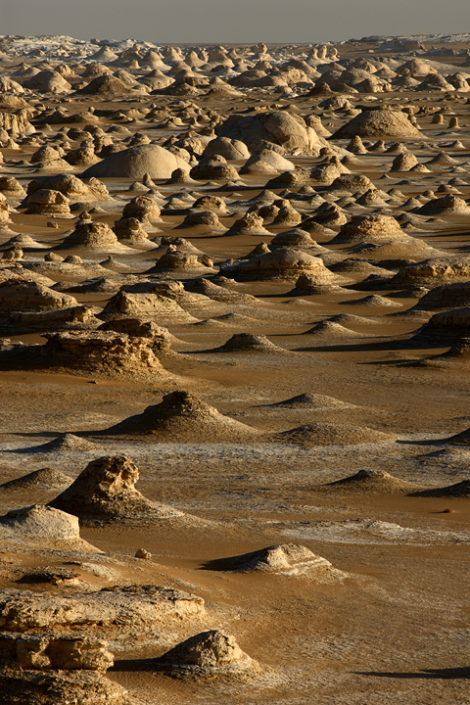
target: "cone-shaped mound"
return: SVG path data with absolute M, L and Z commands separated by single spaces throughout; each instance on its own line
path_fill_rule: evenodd
M 314 325 L 311 329 L 307 330 L 304 334 L 314 335 L 318 340 L 333 343 L 336 341 L 340 340 L 365 337 L 363 335 L 357 332 L 353 331 L 337 322 L 329 320 L 322 321 Z
M 448 194 L 443 197 L 432 199 L 422 206 L 417 212 L 423 215 L 435 215 L 456 214 L 467 215 L 470 213 L 470 209 L 464 199 L 455 196 L 451 194 Z
M 187 173 L 190 167 L 187 162 L 160 146 L 153 144 L 145 144 L 114 153 L 90 167 L 83 173 L 82 177 L 96 177 L 101 178 L 112 177 L 142 179 L 148 173 L 151 178 L 164 179 L 170 178 L 172 172 L 179 168 L 184 169 Z
M 70 433 L 66 433 L 55 439 L 41 446 L 36 447 L 35 450 L 39 452 L 50 452 L 61 451 L 65 452 L 70 451 L 92 451 L 97 449 L 97 445 L 85 439 Z
M 297 445 L 303 448 L 310 448 L 318 446 L 339 445 L 355 445 L 388 441 L 394 438 L 394 435 L 382 432 L 366 427 L 361 427 L 344 424 L 335 424 L 323 422 L 304 425 L 289 430 L 275 434 L 271 439 L 277 442 L 286 443 Z
M 0 485 L 0 490 L 21 490 L 37 488 L 40 489 L 59 489 L 67 486 L 73 481 L 71 477 L 53 468 L 46 467 L 32 472 Z
M 410 496 L 423 497 L 470 497 L 470 480 L 465 480 L 448 486 L 440 487 L 418 491 L 410 492 Z
M 216 409 L 184 391 L 178 391 L 166 395 L 160 404 L 147 407 L 143 413 L 130 417 L 112 427 L 101 432 L 101 434 L 142 436 L 147 436 L 154 440 L 173 442 L 192 441 L 212 443 L 210 442 L 229 441 L 234 442 L 246 440 L 257 435 L 256 430 L 229 417 L 222 414 Z
M 305 393 L 268 405 L 274 407 L 297 409 L 304 409 L 308 408 L 312 409 L 327 408 L 351 408 L 353 405 L 330 396 L 326 395 L 311 393 Z
M 470 428 L 463 431 L 448 438 L 443 441 L 444 442 L 453 444 L 458 445 L 466 446 L 470 446 Z
M 326 574 L 335 572 L 331 563 L 324 558 L 315 554 L 305 546 L 290 543 L 270 546 L 256 551 L 221 559 L 210 561 L 204 565 L 204 569 L 213 570 L 246 572 L 255 571 L 260 571 L 284 575 L 299 575 L 314 572 L 320 577 L 322 573 Z
M 390 494 L 403 494 L 408 493 L 419 487 L 417 484 L 400 480 L 385 471 L 377 469 L 363 469 L 352 475 L 322 486 L 322 488 L 326 488 L 365 493 Z
M 234 335 L 215 351 L 224 352 L 241 352 L 245 351 L 270 353 L 274 353 L 278 351 L 288 352 L 273 343 L 266 337 L 261 335 L 256 335 L 245 333 L 240 333 Z
M 417 128 L 413 126 L 408 117 L 404 112 L 398 110 L 394 110 L 371 108 L 367 108 L 334 133 L 331 139 L 340 139 L 351 138 L 357 136 L 369 138 L 380 139 L 392 138 L 396 139 L 409 138 L 423 138 L 422 134 Z
M 26 545 L 35 545 L 39 544 L 43 547 L 47 546 L 51 548 L 58 547 L 97 552 L 97 549 L 81 539 L 79 531 L 79 523 L 77 517 L 53 507 L 42 505 L 35 505 L 29 507 L 13 510 L 0 517 L 0 542 L 5 543 L 16 543 Z
M 121 244 L 120 244 L 116 235 L 113 231 L 106 223 L 94 222 L 84 222 L 77 224 L 75 229 L 63 242 L 57 249 L 74 249 L 79 248 L 81 249 L 99 251 L 112 249 L 118 251 L 129 251 Z
M 184 516 L 181 512 L 148 500 L 134 487 L 140 477 L 137 466 L 127 456 L 104 456 L 89 463 L 72 484 L 48 505 L 68 512 L 87 522 L 132 520 L 180 518 Z
M 192 678 L 201 679 L 218 677 L 232 679 L 244 679 L 257 674 L 262 670 L 259 664 L 245 653 L 241 649 L 233 636 L 217 630 L 211 630 L 197 634 L 182 642 L 153 662 L 154 668 L 171 676 L 181 678 Z

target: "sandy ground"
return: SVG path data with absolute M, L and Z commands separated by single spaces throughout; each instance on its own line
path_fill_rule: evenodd
M 104 376 L 32 369 L 14 364 L 0 371 L 1 424 L 0 483 L 48 466 L 75 478 L 93 457 L 128 454 L 140 469 L 138 488 L 146 497 L 208 521 L 184 526 L 116 524 L 81 528 L 81 536 L 105 553 L 86 562 L 104 567 L 98 574 L 77 567 L 82 579 L 95 587 L 135 583 L 174 586 L 205 598 L 208 628 L 218 628 L 234 634 L 241 648 L 275 674 L 262 682 L 182 682 L 154 672 L 150 661 L 175 644 L 171 631 L 142 643 L 117 644 L 114 653 L 116 662 L 108 677 L 126 687 L 137 703 L 202 703 L 302 705 L 310 701 L 323 705 L 465 705 L 470 703 L 468 688 L 470 517 L 467 497 L 412 497 L 386 488 L 323 486 L 364 469 L 382 470 L 421 489 L 451 485 L 470 478 L 470 446 L 455 446 L 444 440 L 470 426 L 468 364 L 408 365 L 448 351 L 449 344 L 441 340 L 418 346 L 412 339 L 424 320 L 407 312 L 419 301 L 416 294 L 397 295 L 397 288 L 351 289 L 365 276 L 343 271 L 344 290 L 292 295 L 294 281 L 250 281 L 237 283 L 235 290 L 257 298 L 241 303 L 202 301 L 185 307 L 198 322 L 165 324 L 176 339 L 162 364 L 171 375 Z M 254 429 L 253 441 L 230 443 L 197 436 L 186 441 L 96 434 L 145 409 L 176 389 L 189 391 L 222 413 Z M 330 561 L 343 578 L 324 583 L 313 576 L 223 572 L 205 565 L 209 561 L 288 542 L 300 543 Z M 266 237 L 255 235 L 228 236 L 199 227 L 179 230 L 183 215 L 167 215 L 158 226 L 161 234 L 184 237 L 217 262 L 246 255 Z M 397 187 L 407 198 L 450 181 L 453 171 L 390 175 L 385 182 L 394 154 L 358 154 L 355 172 L 367 175 L 379 189 Z M 436 144 L 462 140 L 459 192 L 469 200 L 470 120 L 466 103 L 453 105 L 462 126 L 454 135 L 424 116 L 418 122 L 427 139 L 413 150 L 423 162 L 436 155 Z M 407 231 L 446 255 L 465 255 L 468 249 L 468 215 L 419 221 L 419 231 Z M 324 423 L 376 430 L 389 435 L 348 445 L 339 438 L 331 445 L 285 443 L 277 434 L 303 425 Z M 46 552 L 25 547 L 24 553 L 0 549 L 0 587 L 16 587 L 24 571 L 43 566 L 62 566 L 74 559 L 65 551 Z M 57 230 L 46 227 L 50 218 L 15 211 L 11 227 L 15 233 L 28 233 L 48 247 L 63 240 L 73 221 L 56 218 Z M 58 488 L 0 489 L 0 512 L 54 499 Z M 278 347 L 265 351 L 217 351 L 235 333 L 263 335 Z M 134 193 L 127 190 L 132 180 L 103 179 L 115 201 L 105 215 L 93 219 L 112 223 Z M 4 149 L 3 175 L 15 175 L 24 186 L 32 177 L 29 166 L 13 162 L 28 155 L 25 147 L 20 153 Z M 243 188 L 216 191 L 231 203 L 250 200 L 261 193 L 266 179 L 250 177 Z M 247 97 L 218 102 L 219 111 L 240 111 L 273 100 L 255 91 Z M 138 275 L 155 261 L 154 252 L 134 252 L 114 258 Z M 83 434 L 92 444 L 86 449 L 40 447 L 65 433 Z M 170 185 L 162 180 L 156 187 L 164 197 L 177 192 L 213 193 L 221 184 Z M 387 97 L 416 105 L 438 105 L 443 94 L 407 94 Z M 325 395 L 344 404 L 328 401 L 287 407 L 276 403 L 302 394 Z M 317 322 L 344 315 L 342 334 L 310 332 Z M 104 307 L 110 293 L 73 293 L 80 303 Z M 12 342 L 44 342 L 37 332 L 7 335 Z M 323 121 L 331 132 L 346 121 L 338 113 Z M 386 297 L 391 306 L 359 301 L 374 294 Z M 314 166 L 318 159 L 293 156 L 296 166 Z M 293 101 L 301 113 L 313 102 L 302 95 Z M 139 546 L 152 552 L 147 562 L 132 557 Z M 27 585 L 29 590 L 61 591 L 61 586 Z M 346 258 L 346 248 L 334 244 L 328 251 Z M 194 275 L 170 272 L 167 277 L 185 281 Z M 172 97 L 152 97 L 154 103 L 167 105 Z M 272 234 L 290 229 L 286 226 L 267 226 Z M 325 248 L 332 237 L 313 237 Z M 25 252 L 25 261 L 38 259 L 38 252 Z M 226 229 L 236 218 L 219 216 Z M 89 103 L 82 97 L 74 100 L 81 110 Z M 353 204 L 347 217 L 365 211 Z M 101 105 L 119 109 L 118 98 Z M 148 130 L 154 138 L 172 131 Z M 203 97 L 191 98 L 205 107 Z M 131 130 L 147 130 L 137 123 Z

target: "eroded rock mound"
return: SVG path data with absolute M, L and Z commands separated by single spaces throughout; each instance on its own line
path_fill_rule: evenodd
M 161 284 L 149 285 L 145 287 L 136 287 L 131 290 L 122 288 L 110 299 L 100 315 L 103 320 L 127 317 L 150 319 L 156 319 L 159 324 L 166 325 L 177 323 L 187 323 L 197 321 L 194 317 L 180 305 L 179 301 L 183 298 L 184 288 L 180 282 L 162 282 Z
M 353 138 L 357 136 L 373 139 L 385 139 L 389 138 L 398 139 L 414 139 L 424 137 L 421 133 L 410 121 L 407 114 L 401 111 L 397 110 L 370 108 L 366 108 L 333 134 L 332 139 L 338 139 Z
M 81 539 L 79 531 L 79 523 L 77 517 L 70 513 L 46 505 L 34 505 L 34 506 L 13 510 L 0 518 L 0 536 L 2 543 L 13 544 L 30 544 L 36 546 L 47 546 L 51 548 L 68 548 L 74 550 L 83 550 L 91 552 L 98 552 L 96 548 Z
M 185 441 L 212 442 L 217 442 L 222 440 L 235 442 L 252 438 L 257 434 L 256 430 L 220 413 L 217 409 L 201 401 L 186 391 L 178 391 L 166 395 L 160 404 L 147 407 L 143 413 L 133 416 L 102 432 L 104 434 L 119 435 L 146 436 L 154 440 L 177 442 Z
M 210 630 L 193 636 L 176 646 L 158 659 L 154 661 L 154 667 L 172 677 L 203 679 L 207 678 L 244 679 L 254 676 L 261 671 L 260 665 L 245 653 L 241 649 L 233 636 L 217 630 Z
M 410 492 L 410 496 L 423 497 L 466 497 L 464 498 L 470 497 L 470 480 L 464 480 L 448 486 L 432 488 L 420 491 Z
M 95 177 L 102 178 L 111 177 L 143 179 L 147 173 L 152 179 L 168 179 L 177 168 L 189 172 L 189 164 L 181 158 L 160 146 L 153 144 L 145 144 L 115 153 L 88 168 L 83 174 L 84 177 Z
M 0 676 L 0 705 L 62 705 L 66 703 L 70 705 L 127 705 L 127 691 L 122 687 L 99 674 L 84 670 L 71 672 L 62 670 L 54 671 L 40 672 L 33 670 L 5 668 Z
M 244 141 L 250 150 L 257 149 L 262 141 L 270 142 L 282 146 L 289 151 L 298 148 L 304 151 L 318 153 L 321 148 L 327 144 L 323 138 L 318 137 L 314 129 L 308 126 L 300 116 L 292 114 L 286 111 L 272 111 L 249 116 L 235 115 L 229 118 L 221 127 L 219 131 L 221 136 Z
M 5 665 L 29 669 L 47 670 L 51 669 L 72 670 L 84 670 L 104 672 L 113 665 L 114 661 L 113 655 L 107 649 L 107 643 L 103 641 L 79 636 L 56 636 L 52 633 L 22 634 L 0 632 L 0 660 Z
M 276 574 L 292 576 L 310 574 L 319 579 L 331 577 L 340 571 L 335 571 L 331 563 L 324 558 L 315 554 L 305 546 L 294 544 L 282 544 L 271 546 L 255 551 L 227 558 L 211 561 L 203 566 L 207 569 L 214 570 L 247 572 L 258 571 Z
M 0 490 L 18 490 L 34 488 L 49 490 L 50 489 L 58 489 L 61 487 L 69 485 L 72 480 L 71 477 L 53 468 L 46 467 L 32 472 L 0 485 Z
M 410 492 L 418 487 L 416 484 L 398 479 L 385 471 L 377 469 L 364 469 L 352 475 L 330 483 L 322 487 L 333 489 L 356 492 L 376 494 L 405 494 Z
M 154 636 L 156 640 L 160 630 L 170 624 L 174 626 L 185 620 L 189 621 L 205 616 L 204 599 L 183 591 L 152 585 L 130 585 L 104 588 L 97 591 L 56 594 L 40 593 L 13 589 L 5 590 L 0 597 L 0 622 L 5 630 L 26 633 L 34 633 L 45 628 L 63 632 L 94 625 L 96 634 L 112 636 L 119 641 L 124 641 L 134 638 L 138 639 L 156 630 Z
M 70 486 L 50 503 L 50 506 L 75 515 L 86 521 L 114 521 L 123 518 L 137 519 L 157 515 L 160 509 L 163 515 L 179 517 L 180 513 L 147 500 L 135 487 L 139 477 L 138 467 L 127 456 L 105 456 L 91 461 Z
M 288 247 L 280 247 L 271 252 L 255 254 L 248 258 L 240 260 L 232 265 L 228 265 L 221 268 L 222 273 L 237 280 L 243 281 L 279 279 L 284 280 L 296 279 L 302 274 L 323 274 L 325 269 L 322 261 L 302 250 Z
M 58 292 L 40 283 L 23 279 L 10 279 L 0 283 L 0 312 L 11 314 L 13 312 L 39 312 L 54 311 L 70 307 L 74 307 L 78 305 L 77 300 L 70 295 Z
M 271 404 L 272 407 L 277 407 L 295 409 L 319 409 L 328 408 L 335 409 L 350 408 L 354 405 L 349 404 L 331 396 L 313 393 L 302 393 L 302 394 Z
M 274 344 L 266 337 L 264 336 L 245 333 L 240 333 L 234 335 L 220 347 L 216 349 L 216 351 L 223 352 L 241 352 L 245 351 L 267 353 L 286 352 L 285 350 Z
M 274 435 L 272 440 L 297 445 L 303 448 L 310 448 L 318 446 L 339 445 L 355 445 L 371 443 L 377 443 L 389 441 L 395 437 L 391 434 L 382 432 L 366 427 L 361 427 L 344 424 L 335 424 L 324 422 L 303 425 Z
M 83 222 L 77 224 L 75 229 L 64 241 L 60 247 L 67 249 L 72 248 L 82 248 L 88 250 L 101 250 L 114 249 L 119 246 L 118 238 L 111 228 L 106 223 L 94 222 Z
M 340 244 L 347 245 L 352 253 L 379 259 L 386 259 L 415 258 L 424 259 L 440 253 L 423 241 L 409 235 L 402 230 L 396 219 L 390 216 L 376 215 L 361 215 L 352 217 L 350 221 L 344 224 L 337 235 L 330 243 L 335 245 Z
M 60 333 L 52 333 L 46 334 L 47 344 L 40 349 L 42 353 L 41 360 L 45 367 L 56 368 L 63 368 L 87 374 L 101 374 L 113 376 L 124 374 L 135 376 L 156 373 L 166 374 L 154 351 L 150 338 L 129 335 L 125 333 L 117 333 L 110 331 L 71 331 Z

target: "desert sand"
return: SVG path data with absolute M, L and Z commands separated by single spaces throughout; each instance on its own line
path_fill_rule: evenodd
M 326 45 L 186 46 L 50 37 L 0 36 L 0 386 L 2 417 L 0 448 L 0 703 L 7 705 L 187 705 L 307 705 L 469 705 L 470 555 L 470 36 L 423 37 L 377 37 Z

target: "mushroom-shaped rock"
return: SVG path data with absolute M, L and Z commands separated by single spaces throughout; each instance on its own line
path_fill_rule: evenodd
M 264 226 L 264 220 L 260 215 L 253 211 L 248 211 L 243 216 L 236 220 L 226 233 L 226 235 L 258 234 L 271 235 L 268 230 Z
M 39 189 L 30 194 L 23 203 L 26 207 L 26 212 L 30 214 L 51 215 L 66 217 L 71 215 L 70 211 L 68 198 L 58 191 L 50 189 Z
M 25 190 L 16 178 L 12 176 L 0 176 L 0 191 L 5 197 L 16 198 L 24 198 L 26 194 Z
M 129 202 L 126 205 L 123 210 L 123 218 L 128 218 L 133 217 L 144 223 L 150 223 L 159 222 L 160 218 L 160 208 L 152 197 L 145 195 L 138 195 Z
M 217 213 L 212 210 L 198 209 L 191 209 L 187 214 L 179 227 L 182 228 L 203 226 L 209 228 L 223 229 L 223 226 L 218 217 Z
M 113 229 L 120 242 L 132 247 L 144 247 L 153 248 L 154 244 L 150 242 L 148 235 L 143 226 L 140 220 L 134 217 L 124 217 L 115 222 Z

